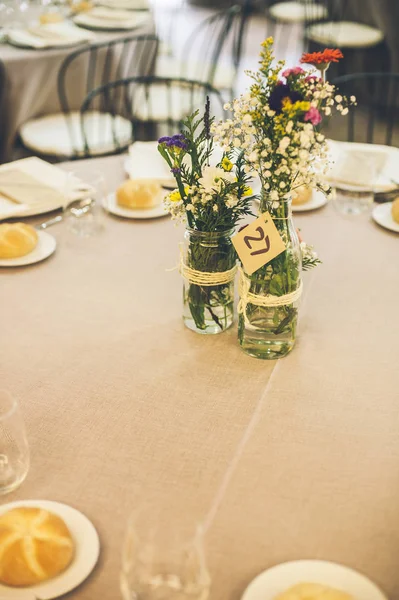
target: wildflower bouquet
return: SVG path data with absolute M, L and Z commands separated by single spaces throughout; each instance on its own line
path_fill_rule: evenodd
M 250 213 L 252 191 L 249 185 L 249 177 L 244 168 L 244 158 L 242 152 L 232 160 L 234 153 L 230 150 L 224 153 L 216 165 L 210 166 L 213 155 L 213 140 L 211 134 L 213 120 L 210 116 L 209 100 L 207 100 L 204 116 L 200 118 L 197 111 L 185 119 L 181 133 L 159 139 L 158 150 L 168 164 L 178 186 L 165 197 L 164 204 L 172 219 L 186 223 L 185 248 L 181 256 L 180 270 L 184 278 L 184 322 L 190 328 L 201 333 L 217 333 L 232 325 L 234 294 L 233 283 L 236 267 L 236 255 L 230 239 L 239 220 Z
M 336 93 L 335 87 L 325 81 L 325 72 L 330 62 L 337 61 L 343 56 L 338 49 L 302 56 L 302 62 L 316 65 L 321 72 L 322 78 L 315 70 L 306 71 L 301 67 L 286 69 L 284 61 L 274 62 L 273 41 L 271 37 L 262 44 L 259 71 L 249 74 L 254 80 L 248 92 L 224 107 L 233 113 L 233 118 L 213 124 L 212 133 L 225 152 L 237 151 L 241 153 L 246 174 L 256 170 L 261 183 L 261 196 L 260 213 L 269 212 L 286 246 L 286 250 L 250 276 L 240 271 L 239 340 L 245 352 L 263 358 L 276 358 L 286 355 L 295 343 L 298 303 L 302 288 L 301 269 L 314 267 L 320 262 L 312 248 L 300 244 L 292 222 L 290 202 L 291 195 L 306 187 L 318 188 L 326 193 L 330 190 L 324 179 L 328 168 L 327 142 L 320 130 L 322 121 L 334 111 L 345 115 L 356 98 L 348 99 Z

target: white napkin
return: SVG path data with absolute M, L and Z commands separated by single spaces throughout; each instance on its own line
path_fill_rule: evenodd
M 375 191 L 386 191 L 395 187 L 394 181 L 398 181 L 399 177 L 399 149 L 391 147 L 369 144 L 329 141 L 329 158 L 332 165 L 327 177 L 329 181 L 339 184 L 339 183 L 372 189 Z
M 100 19 L 123 21 L 127 19 L 130 20 L 134 15 L 130 12 L 126 10 L 119 10 L 111 8 L 103 7 L 96 7 L 87 13 L 87 14 L 92 17 Z
M 148 13 L 146 12 L 142 13 L 129 11 L 115 10 L 104 7 L 96 7 L 90 11 L 83 13 L 81 13 L 74 18 L 74 22 L 78 25 L 103 29 L 110 29 L 114 28 L 121 29 L 132 29 L 140 26 L 148 20 Z
M 98 0 L 97 3 L 99 5 L 106 6 L 110 8 L 130 10 L 149 10 L 149 4 L 148 0 Z
M 152 180 L 158 182 L 162 185 L 175 188 L 176 186 L 175 180 L 173 175 L 170 171 L 169 167 L 157 150 L 158 142 L 143 142 L 137 141 L 129 147 L 128 172 L 131 179 L 143 179 Z
M 93 40 L 95 36 L 92 32 L 78 28 L 74 24 L 65 22 L 61 22 L 43 25 L 39 25 L 26 29 L 12 29 L 8 31 L 7 35 L 10 42 L 20 45 L 38 49 L 56 46 L 61 46 L 81 43 Z
M 37 157 L 32 157 L 8 163 L 0 166 L 0 174 L 6 171 L 10 171 L 17 172 L 18 170 L 29 175 L 42 184 L 55 190 L 54 198 L 43 201 L 38 200 L 27 204 L 20 204 L 11 200 L 0 193 L 0 220 L 17 216 L 26 216 L 47 210 L 51 210 L 58 209 L 72 200 L 78 199 L 88 194 L 89 188 L 79 180 L 74 181 L 74 190 L 69 190 L 71 178 L 69 174 L 63 170 Z M 68 191 L 68 198 L 66 195 Z

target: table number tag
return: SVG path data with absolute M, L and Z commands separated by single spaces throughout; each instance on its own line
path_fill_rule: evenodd
M 243 264 L 245 272 L 250 275 L 273 259 L 285 250 L 286 247 L 277 229 L 270 214 L 266 211 L 254 221 L 238 233 L 232 238 L 232 242 Z

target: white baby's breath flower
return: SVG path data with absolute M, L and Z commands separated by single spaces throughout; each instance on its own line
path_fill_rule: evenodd
M 241 146 L 241 142 L 239 138 L 236 137 L 235 139 L 234 137 L 233 144 L 235 148 L 239 148 Z
M 344 116 L 348 114 L 349 110 L 347 107 L 345 108 L 343 108 L 343 110 L 341 112 L 342 115 Z
M 272 190 L 270 194 L 270 198 L 273 202 L 274 201 L 279 199 L 279 195 L 277 191 L 278 190 Z
M 340 96 L 339 94 L 335 96 L 335 101 L 339 103 L 341 103 L 343 99 L 341 95 Z

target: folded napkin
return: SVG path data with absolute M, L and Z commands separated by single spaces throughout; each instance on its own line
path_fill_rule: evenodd
M 332 165 L 327 177 L 332 183 L 350 185 L 361 187 L 375 191 L 385 191 L 395 187 L 394 179 L 398 177 L 399 165 L 399 151 L 395 148 L 389 148 L 384 146 L 350 143 L 329 142 L 330 151 L 329 156 Z
M 97 0 L 96 4 L 103 6 L 116 9 L 135 10 L 149 10 L 149 0 Z
M 32 157 L 1 165 L 0 170 L 0 220 L 17 216 L 25 216 L 53 210 L 63 207 L 71 200 L 78 199 L 88 193 L 88 186 L 82 186 L 82 182 L 76 178 L 71 189 L 71 176 L 61 169 L 36 157 Z
M 113 21 L 123 21 L 126 19 L 131 20 L 136 15 L 132 15 L 132 13 L 126 10 L 119 10 L 111 8 L 103 7 L 96 7 L 87 13 L 91 16 L 91 17 Z
M 176 187 L 175 181 L 174 177 L 170 171 L 169 167 L 157 150 L 158 142 L 143 142 L 137 141 L 129 147 L 128 172 L 131 179 L 142 179 L 151 180 L 159 183 L 164 186 L 171 187 Z
M 13 43 L 38 49 L 54 46 L 60 46 L 72 44 L 76 44 L 86 42 L 93 40 L 95 36 L 92 32 L 78 28 L 74 24 L 65 22 L 61 22 L 34 26 L 25 29 L 11 29 L 8 33 L 8 40 Z

